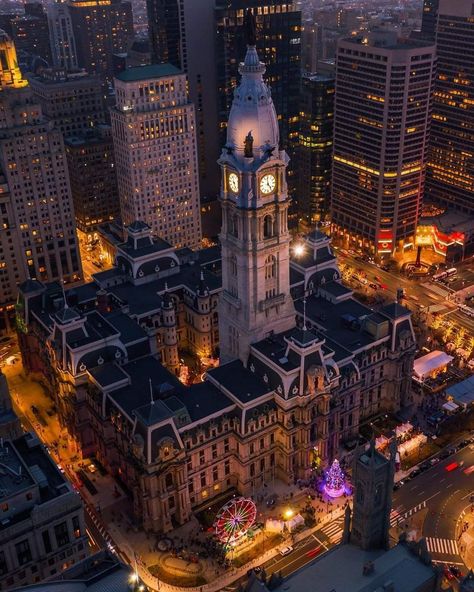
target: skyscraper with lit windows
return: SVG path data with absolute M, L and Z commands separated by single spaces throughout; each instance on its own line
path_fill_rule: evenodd
M 96 74 L 110 81 L 113 76 L 113 53 L 126 51 L 133 36 L 133 20 L 131 3 L 123 0 L 68 0 L 68 5 L 77 51 L 77 60 L 79 67 L 85 68 L 90 74 Z
M 436 41 L 438 57 L 437 74 L 435 85 L 425 197 L 427 201 L 454 208 L 465 214 L 474 215 L 474 32 L 473 5 L 471 0 L 440 0 Z
M 301 12 L 294 0 L 147 0 L 150 44 L 155 61 L 159 63 L 169 62 L 186 72 L 188 76 L 190 97 L 195 106 L 199 170 L 202 196 L 216 197 L 220 187 L 220 176 L 217 161 L 222 143 L 225 139 L 227 122 L 234 91 L 239 78 L 238 67 L 241 57 L 245 52 L 244 14 L 246 9 L 252 9 L 258 22 L 257 46 L 267 65 L 267 81 L 272 89 L 272 95 L 279 121 L 282 145 L 291 148 L 297 141 L 298 105 L 301 55 Z M 289 173 L 291 182 L 291 163 Z
M 144 222 L 151 228 L 154 234 L 178 247 L 199 248 L 201 236 L 194 107 L 188 98 L 186 75 L 169 63 L 131 68 L 119 74 L 115 80 L 116 106 L 111 112 L 111 117 L 122 222 L 128 225 L 137 220 Z
M 435 46 L 421 42 L 398 40 L 395 32 L 375 31 L 366 36 L 340 40 L 337 53 L 333 164 L 331 214 L 334 234 L 343 244 L 384 256 L 413 244 L 423 194 L 431 111 L 431 99 L 435 73 Z
M 298 190 L 296 196 L 298 207 L 298 212 L 306 216 L 310 222 L 324 219 L 329 209 L 331 181 L 334 119 L 334 103 L 335 83 L 334 74 L 329 73 L 307 73 L 303 75 L 301 82 L 299 136 L 298 140 L 296 165 Z
M 74 220 L 73 206 L 62 134 L 44 118 L 40 106 L 33 96 L 17 65 L 15 46 L 2 30 L 0 37 L 0 157 L 0 310 L 14 303 L 18 284 L 28 279 L 35 279 L 47 282 L 58 280 L 68 283 L 80 280 L 81 270 Z

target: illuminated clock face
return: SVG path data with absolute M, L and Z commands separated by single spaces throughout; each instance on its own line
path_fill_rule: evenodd
M 264 176 L 263 176 L 260 181 L 260 189 L 263 194 L 270 194 L 274 192 L 276 185 L 276 180 L 274 175 L 272 174 L 268 174 Z
M 230 173 L 228 178 L 228 182 L 230 190 L 234 193 L 237 193 L 239 190 L 239 179 L 237 174 L 235 173 Z

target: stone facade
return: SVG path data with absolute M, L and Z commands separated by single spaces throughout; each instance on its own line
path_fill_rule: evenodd
M 38 582 L 67 568 L 88 555 L 88 547 L 82 502 L 80 497 L 62 475 L 36 437 L 28 434 L 13 441 L 2 441 L 0 448 L 0 461 L 2 465 L 2 473 L 0 479 L 2 521 L 0 527 L 0 591 Z
M 131 491 L 135 517 L 148 531 L 165 532 L 188 520 L 192 513 L 234 493 L 259 496 L 275 478 L 288 483 L 310 476 L 316 466 L 325 465 L 337 455 L 340 444 L 357 436 L 360 423 L 372 415 L 397 410 L 410 402 L 410 379 L 416 345 L 409 311 L 394 302 L 375 311 L 357 301 L 343 284 L 328 237 L 315 230 L 304 238 L 299 254 L 290 256 L 286 219 L 285 153 L 277 150 L 278 138 L 277 123 L 269 93 L 262 80 L 264 68 L 251 46 L 241 69 L 244 84 L 236 90 L 236 108 L 231 115 L 228 140 L 221 157 L 224 218 L 221 255 L 219 248 L 192 251 L 172 249 L 168 243 L 150 238 L 150 228 L 138 221 L 128 227 L 126 242 L 115 244 L 115 268 L 95 275 L 93 282 L 63 294 L 58 287 L 29 282 L 21 287 L 20 343 L 27 368 L 45 371 L 54 387 L 61 419 L 83 454 L 92 454 Z M 206 373 L 203 381 L 186 387 L 175 377 L 181 348 L 206 357 L 218 349 L 220 323 L 222 364 Z

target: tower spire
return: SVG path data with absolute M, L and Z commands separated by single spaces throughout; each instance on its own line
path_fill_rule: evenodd
M 255 17 L 251 8 L 248 8 L 245 13 L 244 18 L 244 23 L 246 36 L 247 46 L 255 46 L 256 44 L 257 34 L 256 21 Z

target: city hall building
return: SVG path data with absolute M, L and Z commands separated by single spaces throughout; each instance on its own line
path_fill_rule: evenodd
M 275 478 L 290 483 L 299 478 L 307 478 L 316 466 L 323 466 L 335 456 L 341 443 L 354 437 L 362 420 L 382 411 L 396 411 L 409 402 L 415 340 L 409 311 L 394 302 L 376 311 L 358 302 L 343 283 L 327 236 L 315 231 L 306 236 L 300 257 L 290 256 L 286 171 L 288 156 L 279 146 L 278 123 L 269 88 L 263 81 L 265 66 L 259 61 L 255 46 L 249 44 L 229 119 L 227 140 L 221 154 L 223 223 L 220 249 L 178 250 L 161 240 L 153 240 L 149 227 L 139 221 L 128 226 L 126 240 L 116 246 L 115 268 L 96 274 L 93 282 L 63 293 L 59 285 L 29 280 L 21 286 L 18 307 L 18 325 L 24 364 L 29 371 L 42 372 L 56 402 L 60 420 L 80 453 L 94 456 L 128 488 L 133 500 L 134 518 L 151 532 L 167 531 L 189 519 L 192 513 L 235 491 L 245 495 L 256 495 Z M 181 353 L 186 350 L 201 358 L 219 354 L 221 365 L 206 372 L 200 382 L 187 386 L 178 380 Z

